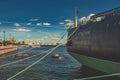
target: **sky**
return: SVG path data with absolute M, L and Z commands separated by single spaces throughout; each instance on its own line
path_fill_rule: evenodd
M 66 30 L 66 24 L 67 24 L 73 21 L 74 19 L 75 8 L 77 8 L 79 10 L 79 14 L 78 15 L 79 19 L 85 16 L 85 17 L 91 14 L 95 14 L 108 10 L 115 8 L 120 6 L 120 0 L 0 0 L 0 39 L 4 40 L 3 39 L 3 31 L 7 32 L 6 33 L 6 39 L 9 39 L 9 35 L 10 33 L 13 38 L 13 36 L 18 40 L 16 41 L 21 41 L 23 40 L 28 41 L 32 41 L 51 42 L 55 42 L 58 40 L 59 40 Z M 66 37 L 63 41 L 64 42 L 66 41 Z

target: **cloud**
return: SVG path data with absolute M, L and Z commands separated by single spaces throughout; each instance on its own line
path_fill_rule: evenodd
M 63 21 L 67 22 L 71 22 L 70 23 L 74 21 L 71 21 L 73 20 L 67 19 Z
M 34 18 L 32 19 L 29 20 L 31 21 L 38 21 L 40 19 Z
M 37 26 L 42 26 L 42 23 L 36 23 Z
M 61 23 L 61 25 L 65 23 L 63 22 L 59 22 L 60 25 Z
M 45 26 L 50 26 L 52 24 L 50 23 L 46 23 L 48 22 L 42 24 Z
M 31 25 L 31 23 L 27 23 L 26 25 Z
M 0 26 L 2 23 L 3 22 L 0 22 Z
M 19 28 L 21 29 L 13 29 L 13 31 L 18 32 L 30 32 L 32 30 L 25 29 Z
M 42 32 L 40 29 L 38 32 Z
M 19 23 L 15 23 L 14 26 L 18 27 L 21 26 Z
M 64 25 L 69 26 L 73 26 L 74 24 L 74 22 L 72 21 L 73 20 L 67 19 L 63 21 L 68 22 Z

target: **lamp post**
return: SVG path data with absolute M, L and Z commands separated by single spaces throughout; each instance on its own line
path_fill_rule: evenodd
M 11 33 L 9 33 L 9 43 L 11 43 Z
M 4 38 L 3 45 L 5 45 L 5 31 L 3 31 L 4 35 Z

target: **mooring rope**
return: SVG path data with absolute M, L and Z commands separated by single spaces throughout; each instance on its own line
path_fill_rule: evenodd
M 49 49 L 49 50 L 41 52 L 40 53 L 26 58 L 15 61 L 11 62 L 1 65 L 0 64 L 0 68 L 10 65 L 16 63 L 21 62 L 34 57 L 47 52 L 53 49 Z
M 68 39 L 79 29 L 79 25 L 77 28 L 76 26 L 76 29 L 69 35 L 67 39 Z
M 45 55 L 41 58 L 36 61 L 32 64 L 27 67 L 14 75 L 11 77 L 6 80 L 10 80 L 19 75 L 26 71 L 39 62 L 46 57 L 53 51 L 57 48 L 63 44 L 60 44 L 58 45 Z M 65 32 L 64 37 L 66 34 Z M 64 38 L 63 36 L 62 38 Z
M 16 74 L 6 80 L 10 80 L 21 74 L 29 69 L 35 65 L 39 62 L 46 57 L 57 48 L 62 45 L 59 45 L 57 46 L 45 55 L 41 58 L 37 60 L 33 63 L 27 67 Z
M 53 51 L 58 47 L 62 45 L 63 44 L 60 44 L 57 46 L 52 50 L 45 55 L 41 58 L 36 61 L 32 64 L 27 67 L 14 75 L 11 77 L 6 80 L 10 80 L 21 74 L 26 71 L 39 62 L 46 57 Z M 70 37 L 76 32 L 78 28 L 77 28 L 71 33 L 71 35 L 67 37 Z M 66 31 L 64 35 L 62 38 L 62 39 L 58 40 L 59 41 L 63 39 L 65 35 L 66 35 Z
M 17 60 L 17 61 L 10 62 L 2 65 L 0 65 L 0 68 L 4 67 L 15 63 L 22 62 L 23 61 L 32 58 L 41 54 L 43 53 L 49 52 L 51 50 L 55 48 L 53 48 L 46 51 L 41 52 L 39 54 L 36 55 L 33 55 L 34 56 L 28 57 L 28 58 L 24 58 L 25 59 Z M 66 31 L 65 34 L 63 34 L 63 36 L 60 38 L 59 42 L 61 40 L 61 38 L 64 38 L 65 35 L 66 35 Z M 22 53 L 26 51 L 28 51 L 34 48 L 29 49 L 29 50 L 25 50 L 25 51 L 19 52 L 19 53 Z M 17 53 L 18 54 L 18 53 Z

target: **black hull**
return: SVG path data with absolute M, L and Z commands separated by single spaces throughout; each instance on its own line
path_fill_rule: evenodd
M 68 39 L 67 47 L 68 51 L 78 53 L 76 54 L 80 54 L 93 57 L 102 59 L 116 62 L 120 62 L 120 16 L 116 16 L 112 17 L 113 16 L 109 17 L 99 22 L 91 23 L 84 25 L 79 26 L 79 27 L 75 33 Z M 72 29 L 68 29 L 68 37 L 73 31 L 77 28 L 70 28 Z

